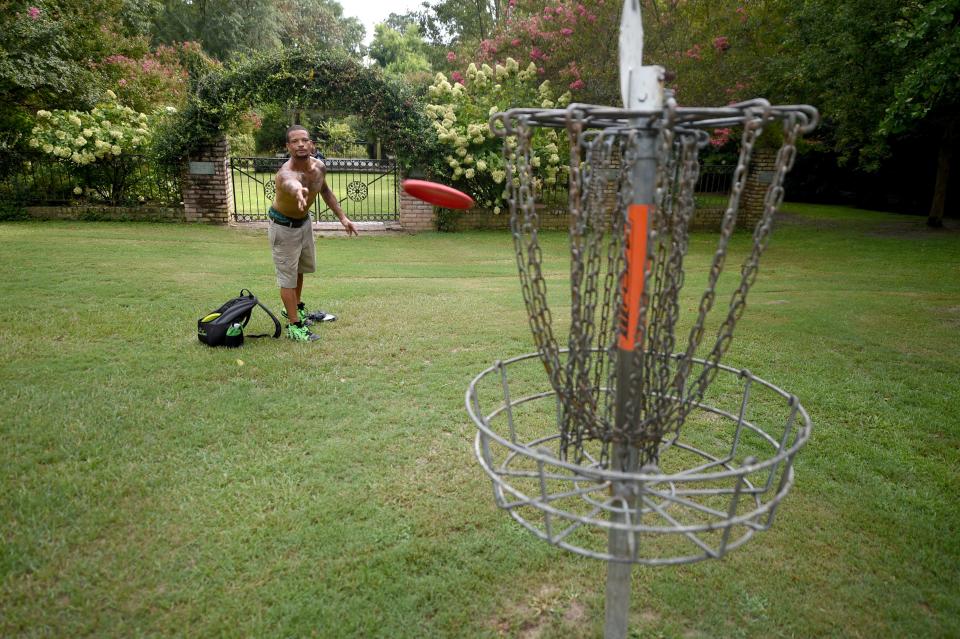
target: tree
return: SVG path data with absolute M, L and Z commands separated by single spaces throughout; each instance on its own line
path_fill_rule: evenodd
M 460 45 L 476 45 L 481 41 L 489 38 L 505 16 L 504 9 L 507 3 L 502 0 L 438 0 L 432 3 L 423 2 L 424 10 L 414 13 L 427 40 L 436 46 L 449 47 Z
M 163 8 L 155 18 L 154 33 L 157 41 L 169 44 L 182 41 L 200 41 L 208 55 L 224 61 L 239 53 L 273 50 L 282 46 L 323 50 L 335 49 L 354 55 L 362 54 L 363 27 L 357 19 L 343 16 L 343 7 L 335 0 L 162 0 Z
M 495 64 L 511 57 L 526 64 L 534 62 L 541 80 L 549 80 L 572 91 L 578 101 L 611 104 L 619 104 L 619 93 L 617 57 L 617 38 L 609 35 L 618 33 L 619 25 L 620 5 L 617 1 L 586 3 L 575 0 L 559 0 L 550 3 L 528 2 L 508 5 L 509 10 L 494 34 L 480 42 L 476 56 L 469 56 L 481 63 Z
M 669 83 L 679 103 L 691 106 L 718 106 L 754 97 L 763 92 L 762 81 L 765 60 L 780 58 L 779 49 L 785 27 L 782 9 L 773 0 L 691 0 L 687 2 L 664 2 L 657 0 L 642 0 L 645 33 L 644 54 L 645 63 L 658 64 L 666 68 L 672 78 Z
M 429 59 L 429 46 L 422 38 L 417 23 L 406 23 L 400 31 L 382 23 L 375 26 L 375 34 L 370 46 L 369 55 L 384 71 L 387 75 L 403 79 L 414 86 L 425 88 L 433 79 L 433 69 Z
M 933 195 L 928 216 L 928 225 L 935 228 L 942 227 L 954 149 L 960 139 L 960 29 L 960 0 L 939 0 L 927 3 L 913 2 L 903 7 L 901 19 L 897 22 L 891 41 L 892 46 L 907 57 L 900 80 L 893 83 L 893 99 L 887 104 L 877 135 L 885 137 L 907 133 L 916 128 L 933 129 L 939 138 L 937 170 Z
M 138 58 L 148 50 L 147 40 L 122 19 L 134 3 L 121 0 L 64 0 L 48 3 L 37 0 L 35 4 L 24 2 L 8 3 L 0 17 L 0 92 L 4 97 L 0 104 L 0 171 L 7 171 L 18 164 L 18 150 L 22 150 L 25 135 L 33 124 L 33 113 L 42 108 L 87 109 L 95 103 L 105 88 L 105 78 L 89 63 L 115 53 Z
M 281 45 L 290 47 L 311 46 L 323 50 L 332 49 L 341 50 L 353 55 L 360 56 L 363 48 L 364 28 L 357 18 L 343 16 L 343 6 L 335 0 L 281 0 L 275 3 L 278 14 L 278 34 Z
M 936 136 L 940 157 L 929 220 L 935 226 L 941 223 L 952 159 L 951 150 L 956 145 L 960 96 L 960 0 L 808 0 L 802 4 L 781 0 L 790 29 L 785 32 L 783 53 L 769 65 L 770 88 L 786 99 L 800 98 L 819 106 L 833 145 L 841 160 L 868 171 L 876 171 L 889 156 L 892 143 L 912 136 Z
M 278 32 L 279 17 L 277 8 L 271 0 L 163 0 L 163 6 L 155 18 L 154 35 L 159 42 L 169 44 L 186 41 L 199 41 L 206 52 L 218 60 L 226 60 L 236 53 L 276 48 L 280 43 Z

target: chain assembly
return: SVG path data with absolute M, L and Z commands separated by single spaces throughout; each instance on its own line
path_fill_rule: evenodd
M 681 108 L 670 98 L 660 112 L 641 112 L 576 104 L 556 110 L 516 109 L 494 115 L 490 127 L 503 138 L 512 232 L 522 292 L 535 347 L 558 400 L 559 458 L 616 467 L 622 460 L 611 459 L 613 449 L 635 456 L 639 466 L 656 467 L 662 451 L 679 437 L 681 427 L 711 385 L 745 307 L 747 295 L 757 275 L 760 258 L 769 241 L 773 219 L 783 199 L 783 180 L 795 160 L 797 136 L 816 126 L 817 111 L 805 106 L 775 107 L 761 99 L 722 108 Z M 533 136 L 543 127 L 565 128 L 570 152 L 569 192 L 570 320 L 568 333 L 559 336 L 553 324 L 539 238 L 538 184 L 533 165 Z M 708 143 L 710 131 L 720 128 L 740 128 L 739 154 L 711 263 L 692 319 L 683 317 L 684 263 L 689 245 L 689 230 L 696 214 L 695 191 L 699 176 L 699 151 Z M 758 138 L 775 122 L 783 125 L 783 139 L 764 201 L 764 211 L 753 231 L 753 245 L 741 267 L 740 278 L 712 341 L 706 339 L 710 315 L 717 307 L 718 285 L 725 266 Z M 627 329 L 624 291 L 631 224 L 626 213 L 640 185 L 634 182 L 642 139 L 655 139 L 656 179 L 639 311 L 631 353 L 616 346 Z M 622 358 L 629 358 L 628 379 L 617 378 Z M 616 418 L 618 391 L 622 395 L 625 418 Z M 687 333 L 686 342 L 677 353 L 679 331 Z

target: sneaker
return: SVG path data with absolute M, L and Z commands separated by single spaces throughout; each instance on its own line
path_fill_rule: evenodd
M 335 321 L 337 318 L 333 315 L 319 310 L 310 312 L 306 310 L 305 304 L 301 302 L 298 306 L 298 314 L 302 323 L 308 320 L 311 322 L 328 322 Z
M 313 320 L 309 319 L 306 312 L 303 308 L 298 308 L 298 321 L 305 326 L 309 326 L 313 324 Z M 281 311 L 281 316 L 289 322 L 289 317 L 287 312 L 285 309 Z
M 337 317 L 333 315 L 319 310 L 311 312 L 307 315 L 307 319 L 312 322 L 329 322 L 336 321 Z
M 298 326 L 295 324 L 287 324 L 287 336 L 294 341 L 307 342 L 316 341 L 320 339 L 320 336 L 313 333 L 305 326 Z

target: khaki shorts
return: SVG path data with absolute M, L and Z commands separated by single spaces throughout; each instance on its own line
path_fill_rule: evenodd
M 309 221 L 298 228 L 292 228 L 275 223 L 271 221 L 268 228 L 268 235 L 275 266 L 278 286 L 282 288 L 296 288 L 298 274 L 315 272 L 316 268 L 315 259 L 315 243 L 312 229 L 312 225 Z

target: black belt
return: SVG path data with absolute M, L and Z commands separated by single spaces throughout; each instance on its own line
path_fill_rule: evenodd
M 291 228 L 298 228 L 310 221 L 309 216 L 304 218 L 295 220 L 293 219 L 288 219 L 288 221 L 281 221 L 271 216 L 270 218 L 273 223 Z

